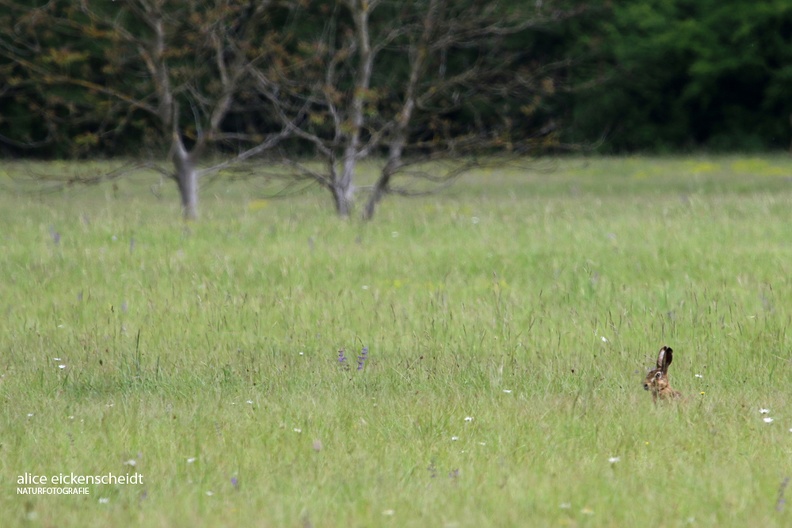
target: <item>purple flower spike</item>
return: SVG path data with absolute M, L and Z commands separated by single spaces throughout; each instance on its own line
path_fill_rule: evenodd
M 344 349 L 340 349 L 338 352 L 338 362 L 343 368 L 348 369 L 347 358 L 345 357 L 345 353 Z
M 237 477 L 235 477 L 235 476 L 231 478 L 231 483 L 234 489 L 237 490 L 239 489 L 239 483 Z
M 364 365 L 368 355 L 368 347 L 363 347 L 361 351 L 361 355 L 358 358 L 358 363 L 357 370 L 360 371 L 364 369 Z

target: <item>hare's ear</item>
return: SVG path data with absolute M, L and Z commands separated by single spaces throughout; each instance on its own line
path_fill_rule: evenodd
M 666 348 L 668 348 L 664 346 L 659 350 L 656 367 L 661 370 L 664 368 L 665 362 Z
M 671 364 L 673 357 L 673 352 L 672 348 L 667 346 L 663 346 L 659 352 L 657 366 L 663 373 L 667 373 L 668 366 Z

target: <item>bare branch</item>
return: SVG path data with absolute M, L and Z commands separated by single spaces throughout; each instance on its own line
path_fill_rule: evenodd
M 219 171 L 258 155 L 274 147 L 276 144 L 289 135 L 289 130 L 285 129 L 277 134 L 271 134 L 268 138 L 254 146 L 219 164 L 197 171 L 199 177 L 208 174 Z
M 52 193 L 61 191 L 66 188 L 76 186 L 90 186 L 122 179 L 132 174 L 147 170 L 152 170 L 160 172 L 160 168 L 154 163 L 132 161 L 108 171 L 87 172 L 77 171 L 65 175 L 60 169 L 57 173 L 43 173 L 36 171 L 28 170 L 24 176 L 12 176 L 13 185 L 1 184 L 7 190 L 12 192 L 41 193 Z

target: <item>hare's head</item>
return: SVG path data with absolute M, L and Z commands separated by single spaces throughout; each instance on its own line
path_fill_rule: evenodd
M 643 385 L 644 389 L 651 392 L 654 400 L 656 401 L 658 397 L 662 399 L 679 396 L 679 393 L 671 388 L 668 379 L 668 368 L 672 361 L 673 357 L 673 351 L 670 347 L 664 346 L 660 350 L 658 355 L 656 368 L 649 371 L 646 377 Z

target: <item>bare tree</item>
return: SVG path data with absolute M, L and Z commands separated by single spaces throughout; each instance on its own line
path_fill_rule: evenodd
M 282 131 L 266 135 L 227 133 L 222 126 L 234 105 L 251 63 L 263 60 L 267 50 L 252 43 L 266 25 L 271 1 L 214 0 L 169 2 L 165 0 L 123 0 L 115 2 L 80 0 L 76 3 L 51 1 L 37 7 L 6 0 L 0 0 L 0 5 L 14 12 L 16 23 L 0 34 L 0 53 L 42 86 L 51 88 L 64 85 L 82 89 L 92 96 L 84 100 L 81 109 L 97 122 L 110 125 L 97 127 L 96 136 L 113 134 L 122 136 L 130 121 L 143 119 L 150 123 L 148 143 L 153 148 L 166 145 L 172 170 L 161 169 L 178 185 L 184 219 L 194 219 L 198 216 L 199 182 L 201 176 L 262 152 L 276 145 L 285 135 Z M 246 144 L 220 165 L 200 168 L 199 163 L 210 144 Z M 46 43 L 40 35 L 57 32 L 57 37 Z M 90 45 L 101 40 L 103 45 Z
M 288 155 L 282 160 L 297 171 L 297 176 L 313 180 L 330 190 L 338 214 L 343 217 L 350 216 L 353 207 L 355 191 L 354 179 L 358 161 L 369 153 L 374 144 L 364 137 L 366 122 L 365 112 L 372 96 L 370 89 L 375 57 L 380 48 L 374 49 L 370 37 L 369 14 L 382 0 L 341 0 L 321 6 L 313 13 L 307 10 L 301 13 L 308 17 L 317 14 L 329 14 L 321 34 L 309 42 L 297 47 L 291 57 L 278 68 L 263 69 L 251 64 L 251 74 L 257 80 L 256 89 L 268 101 L 283 126 L 294 136 L 308 142 L 324 161 L 325 170 L 318 171 Z
M 362 217 L 370 220 L 383 197 L 390 193 L 407 194 L 413 192 L 409 186 L 394 186 L 395 178 L 416 178 L 443 186 L 476 163 L 477 154 L 509 150 L 525 151 L 532 146 L 552 144 L 553 125 L 530 113 L 554 87 L 554 74 L 561 64 L 538 63 L 524 57 L 520 50 L 509 49 L 508 38 L 519 33 L 544 27 L 573 12 L 555 9 L 550 1 L 527 8 L 505 6 L 495 2 L 436 0 L 406 0 L 398 4 L 376 0 L 340 0 L 323 4 L 313 12 L 323 15 L 322 31 L 295 50 L 281 68 L 251 68 L 257 87 L 285 128 L 312 147 L 323 161 L 323 169 L 297 162 L 288 152 L 283 161 L 294 169 L 293 177 L 315 181 L 330 191 L 339 216 L 350 216 L 358 190 L 356 172 L 360 161 L 374 154 L 386 158 L 374 183 L 370 189 Z M 527 120 L 536 119 L 532 134 L 516 135 L 516 126 L 508 120 L 479 119 L 475 107 L 480 102 L 510 99 L 523 102 Z M 442 170 L 435 164 L 428 170 L 419 168 L 418 163 L 441 158 L 458 160 Z M 459 118 L 466 111 L 473 117 Z

